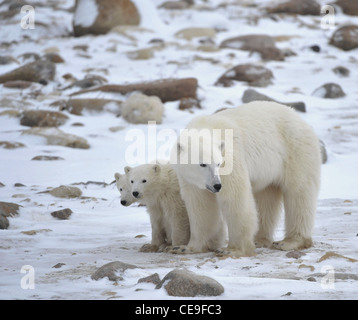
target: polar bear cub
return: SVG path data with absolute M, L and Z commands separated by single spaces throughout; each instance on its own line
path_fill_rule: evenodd
M 274 102 L 255 101 L 236 108 L 225 110 L 211 115 L 194 118 L 180 136 L 171 153 L 171 162 L 177 174 L 183 199 L 186 205 L 190 221 L 191 237 L 187 247 L 179 252 L 201 252 L 209 250 L 208 244 L 214 239 L 222 237 L 222 230 L 217 227 L 222 213 L 227 223 L 229 240 L 228 247 L 220 252 L 243 256 L 253 255 L 255 251 L 255 241 L 258 246 L 272 246 L 281 250 L 291 250 L 310 247 L 312 243 L 312 236 L 320 179 L 321 158 L 319 140 L 309 125 L 292 109 Z M 275 227 L 283 204 L 285 213 L 285 237 L 282 241 L 274 242 L 273 237 Z M 187 139 L 190 131 L 197 134 L 198 139 Z M 196 153 L 197 157 L 191 157 Z
M 190 235 L 189 220 L 184 202 L 181 197 L 177 176 L 169 164 L 163 164 L 156 163 L 142 165 L 132 168 L 128 166 L 124 168 L 129 182 L 133 197 L 142 204 L 146 205 L 150 218 L 152 229 L 152 239 L 151 244 L 145 245 L 139 250 L 149 252 L 162 251 L 168 246 L 176 246 L 187 245 Z
M 121 195 L 121 204 L 124 206 L 128 206 L 132 204 L 137 201 L 136 198 L 134 198 L 132 194 L 130 185 L 127 177 L 126 174 L 121 174 L 117 172 L 114 175 L 116 183 L 117 188 L 119 191 Z

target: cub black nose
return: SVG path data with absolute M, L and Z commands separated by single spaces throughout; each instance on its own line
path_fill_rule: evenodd
M 126 205 L 127 201 L 125 200 L 121 200 L 121 203 L 124 207 Z
M 135 191 L 133 192 L 132 193 L 134 197 L 138 197 L 139 193 L 140 192 Z
M 221 189 L 222 185 L 220 184 L 216 184 L 213 186 L 216 191 L 219 191 Z

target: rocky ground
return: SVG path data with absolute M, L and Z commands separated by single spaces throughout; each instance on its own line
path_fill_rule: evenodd
M 199 1 L 122 1 L 123 8 L 109 0 L 98 11 L 97 0 L 87 1 L 84 7 L 80 1 L 28 1 L 35 13 L 35 29 L 31 29 L 31 10 L 21 12 L 22 3 L 4 0 L 0 6 L 0 236 L 0 299 L 168 299 L 174 296 L 209 297 L 228 299 L 357 299 L 358 183 L 356 177 L 358 166 L 358 97 L 357 84 L 358 12 L 354 1 L 337 0 L 334 5 L 328 1 L 225 1 L 215 0 Z M 167 132 L 176 133 L 195 115 L 212 113 L 221 108 L 233 107 L 252 100 L 275 100 L 292 107 L 313 126 L 321 141 L 325 161 L 322 167 L 322 187 L 317 213 L 313 248 L 292 253 L 259 248 L 255 257 L 248 258 L 218 257 L 211 253 L 183 256 L 160 253 L 142 253 L 137 250 L 150 239 L 150 223 L 144 207 L 122 207 L 119 202 L 119 194 L 112 182 L 114 172 L 121 172 L 128 163 L 128 151 L 135 135 L 144 141 L 145 150 L 135 158 L 143 163 L 152 160 L 151 156 L 166 157 L 170 142 Z M 128 96 L 135 91 L 160 98 L 155 115 L 147 110 L 129 106 Z M 334 25 L 327 29 L 328 11 L 334 9 Z M 154 137 L 146 122 L 157 119 Z M 278 240 L 283 234 L 282 222 L 275 236 Z M 321 13 L 322 5 L 330 4 L 326 12 Z M 150 105 L 146 97 L 140 105 Z

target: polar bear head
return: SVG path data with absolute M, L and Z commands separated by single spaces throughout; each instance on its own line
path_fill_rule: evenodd
M 126 175 L 124 174 L 115 173 L 114 176 L 116 181 L 116 185 L 121 195 L 121 204 L 124 206 L 128 206 L 137 201 L 136 200 L 133 196 L 132 197 L 131 188 L 129 182 Z
M 225 159 L 223 155 L 225 147 L 225 140 L 223 139 L 221 134 L 215 134 L 214 130 L 204 129 L 199 130 L 195 129 L 186 129 L 181 132 L 181 134 L 176 144 L 172 149 L 170 161 L 179 178 L 179 176 L 187 182 L 196 186 L 201 189 L 206 189 L 214 193 L 221 191 L 221 179 L 220 175 Z
M 161 169 L 159 164 L 144 164 L 133 168 L 126 166 L 124 170 L 128 178 L 128 181 L 130 185 L 132 196 L 137 199 L 142 199 L 151 195 L 156 187 L 160 187 L 159 175 Z

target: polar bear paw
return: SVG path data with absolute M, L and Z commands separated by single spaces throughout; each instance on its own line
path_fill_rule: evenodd
M 308 248 L 312 246 L 312 239 L 308 238 L 298 237 L 294 237 L 296 238 L 288 238 L 281 241 L 273 242 L 272 247 L 272 248 L 284 251 L 298 250 Z
M 193 247 L 189 247 L 185 245 L 182 245 L 178 246 L 168 246 L 165 250 L 165 252 L 173 254 L 188 254 L 199 253 L 192 248 Z
M 144 244 L 139 250 L 139 252 L 158 252 L 159 248 L 157 245 L 152 245 L 154 244 L 146 243 L 148 244 Z

